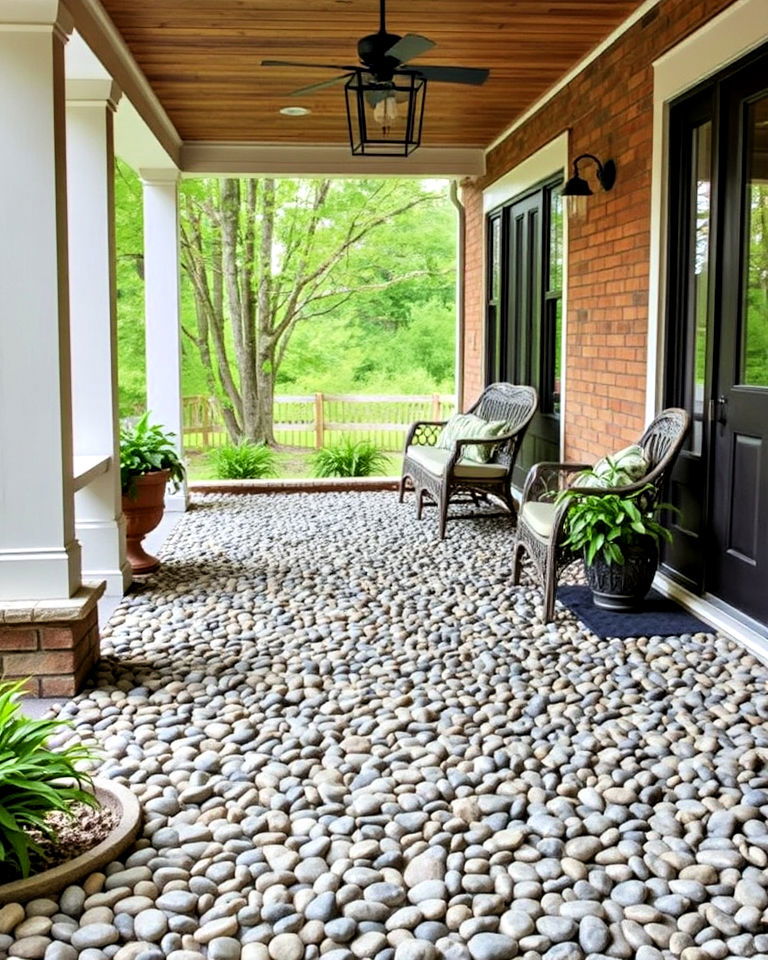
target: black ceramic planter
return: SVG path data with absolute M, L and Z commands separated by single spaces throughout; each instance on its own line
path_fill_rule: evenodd
M 596 559 L 591 565 L 585 565 L 587 580 L 592 591 L 595 605 L 601 608 L 618 612 L 636 610 L 650 590 L 658 562 L 658 548 L 656 542 L 650 537 L 639 544 L 629 547 L 622 547 L 625 559 L 623 564 L 608 564 L 601 558 Z

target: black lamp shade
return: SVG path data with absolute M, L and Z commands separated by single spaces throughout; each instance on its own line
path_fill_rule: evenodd
M 587 181 L 578 175 L 575 175 L 568 180 L 563 189 L 562 195 L 566 197 L 571 196 L 592 196 L 593 192 Z
M 413 74 L 398 74 L 391 83 L 378 83 L 372 80 L 365 80 L 363 73 L 357 73 L 347 81 L 345 88 L 350 144 L 353 155 L 380 156 L 407 156 L 419 147 L 421 140 L 426 88 L 426 80 Z

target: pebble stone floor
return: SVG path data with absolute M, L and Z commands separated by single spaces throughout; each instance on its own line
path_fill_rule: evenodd
M 445 543 L 435 540 L 434 514 L 416 523 L 412 501 L 401 507 L 393 493 L 200 497 L 166 544 L 164 569 L 122 603 L 106 629 L 102 663 L 93 688 L 60 708 L 79 736 L 103 749 L 102 774 L 130 786 L 145 805 L 144 834 L 123 858 L 53 899 L 0 908 L 0 955 L 26 960 L 397 960 L 642 960 L 768 957 L 768 692 L 768 669 L 734 643 L 714 634 L 604 641 L 583 630 L 567 611 L 546 626 L 536 588 L 509 586 L 509 526 L 498 520 L 453 522 Z

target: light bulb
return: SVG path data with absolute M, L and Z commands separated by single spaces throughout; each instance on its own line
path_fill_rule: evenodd
M 392 122 L 397 120 L 399 116 L 398 104 L 394 93 L 390 93 L 375 104 L 374 109 L 374 118 L 382 127 L 384 134 L 387 134 Z

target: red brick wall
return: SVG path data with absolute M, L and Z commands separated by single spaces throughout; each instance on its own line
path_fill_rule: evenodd
M 488 155 L 486 177 L 463 185 L 463 199 L 466 206 L 465 367 L 465 403 L 475 398 L 482 386 L 483 273 L 484 269 L 482 190 L 566 129 L 570 129 L 570 157 L 588 152 L 617 161 L 617 183 L 609 194 L 596 187 L 593 164 L 584 168 L 596 194 L 590 198 L 586 221 L 569 224 L 568 271 L 568 317 L 566 355 L 566 454 L 569 459 L 590 459 L 634 439 L 644 428 L 648 307 L 653 96 L 652 61 L 726 7 L 733 0 L 663 0 L 530 119 Z
M 72 622 L 9 625 L 0 625 L 0 677 L 6 680 L 27 679 L 26 691 L 34 697 L 72 696 L 78 692 L 99 658 L 99 634 L 96 607 L 84 619 Z

